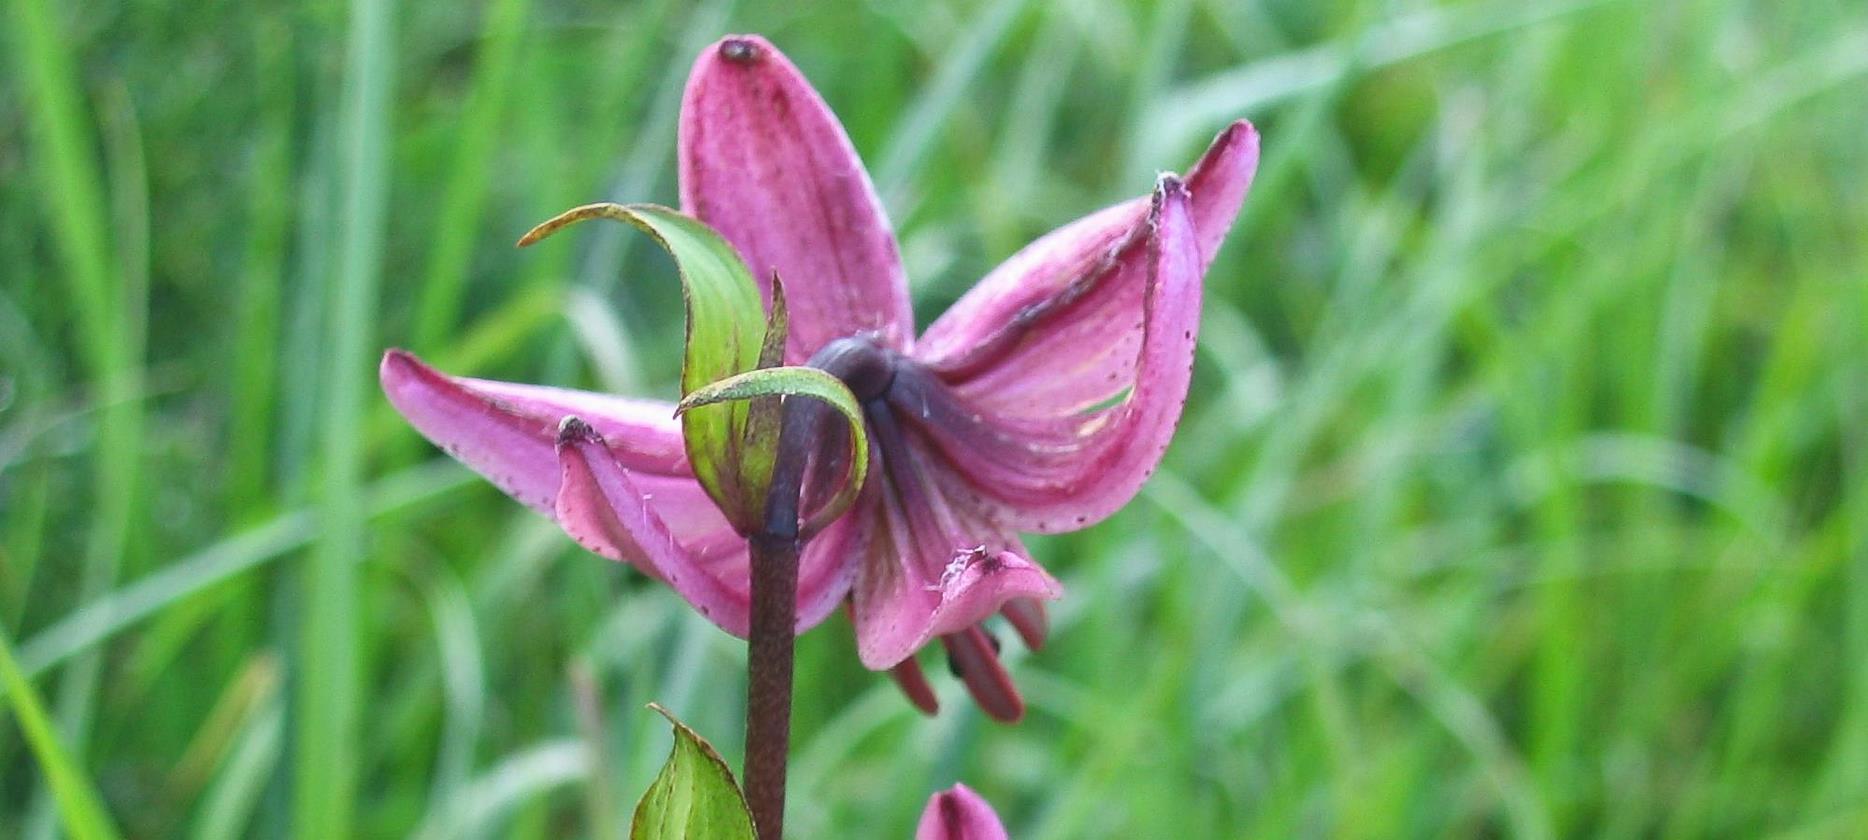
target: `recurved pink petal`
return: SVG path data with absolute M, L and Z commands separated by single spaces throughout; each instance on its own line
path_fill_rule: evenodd
M 562 480 L 555 504 L 556 521 L 581 545 L 592 552 L 627 563 L 672 587 L 703 615 L 733 634 L 743 636 L 747 633 L 750 606 L 744 586 L 736 589 L 720 577 L 718 563 L 712 570 L 702 565 L 708 554 L 746 553 L 743 541 L 720 539 L 705 544 L 684 546 L 649 506 L 652 497 L 644 493 L 611 453 L 602 436 L 576 416 L 564 417 L 555 443 Z
M 1026 602 L 1034 598 L 1056 599 L 1062 596 L 1062 586 L 1041 567 L 1017 551 L 963 551 L 950 561 L 938 584 L 940 600 L 930 619 L 930 632 L 935 635 L 947 635 L 975 625 L 1013 601 Z
M 558 388 L 452 377 L 433 370 L 409 353 L 393 349 L 385 354 L 380 369 L 381 383 L 391 402 L 420 433 L 518 500 L 556 520 L 570 534 L 599 554 L 626 562 L 667 583 L 729 632 L 745 634 L 750 576 L 745 545 L 690 473 L 672 405 Z M 843 548 L 852 528 L 838 521 L 807 544 L 800 566 L 799 631 L 821 622 L 847 594 L 853 570 Z M 575 417 L 588 432 L 563 454 L 559 446 L 566 417 Z
M 1000 521 L 1018 530 L 1053 532 L 1074 530 L 1104 518 L 1128 502 L 1157 465 L 1177 423 L 1190 379 L 1200 307 L 1203 260 L 1190 192 L 1179 179 L 1163 176 L 1140 234 L 1117 248 L 1104 275 L 1076 300 L 1123 303 L 1115 309 L 1061 313 L 1061 323 L 1073 330 L 1100 316 L 1138 331 L 1135 359 L 1125 381 L 1126 395 L 1113 405 L 1091 411 L 1036 417 L 1001 398 L 989 401 L 982 393 L 945 382 L 939 373 L 908 366 L 900 371 L 888 397 L 899 413 L 944 455 L 945 462 L 980 496 L 998 504 Z M 1067 331 L 1055 340 L 1049 323 L 1024 338 L 1040 346 L 1075 335 Z M 1026 373 L 1042 378 L 1041 369 Z
M 1111 207 L 1058 229 L 1017 253 L 984 279 L 925 332 L 913 355 L 936 370 L 956 392 L 981 409 L 1025 417 L 1056 417 L 1106 403 L 1133 385 L 1143 334 L 1145 275 L 1122 258 L 1149 236 L 1150 200 L 1144 198 Z M 1218 136 L 1186 179 L 1202 272 L 1218 250 L 1250 184 L 1257 162 L 1258 138 L 1250 124 L 1240 120 Z
M 951 789 L 937 793 L 931 797 L 917 827 L 916 840 L 1007 840 L 1006 830 L 995 812 L 985 800 L 964 784 L 955 784 Z
M 770 43 L 757 36 L 728 36 L 701 53 L 685 90 L 679 133 L 680 190 L 683 209 L 718 230 L 741 254 L 769 297 L 770 277 L 775 270 L 784 281 L 790 317 L 787 359 L 796 364 L 833 339 L 865 332 L 877 334 L 889 346 L 905 350 L 912 341 L 912 318 L 906 284 L 891 226 L 862 164 L 838 120 L 796 67 Z
M 935 462 L 938 458 L 905 445 L 901 426 L 889 412 L 871 412 L 869 424 L 879 452 L 875 487 L 846 519 L 859 534 L 851 548 L 858 570 L 850 594 L 860 660 L 871 670 L 884 670 L 899 664 L 936 636 L 956 633 L 981 622 L 1015 599 L 1054 599 L 1061 596 L 1061 585 L 1029 559 L 1019 540 L 989 520 L 967 499 L 972 492 Z
M 611 441 L 616 459 L 627 469 L 651 474 L 683 477 L 693 484 L 684 452 L 679 422 L 669 404 L 554 388 L 453 377 L 440 373 L 405 351 L 393 349 L 385 352 L 379 368 L 380 383 L 391 404 L 426 438 L 524 504 L 551 516 L 561 478 L 555 446 L 560 419 L 569 414 L 578 415 Z

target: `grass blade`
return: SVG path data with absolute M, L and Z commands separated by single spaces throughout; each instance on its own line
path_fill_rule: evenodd
M 392 6 L 383 0 L 353 0 L 350 5 L 345 82 L 339 115 L 339 200 L 337 258 L 323 351 L 327 363 L 320 435 L 321 471 L 318 498 L 320 537 L 305 568 L 303 625 L 299 643 L 293 834 L 307 840 L 350 837 L 360 760 L 358 725 L 360 685 L 357 566 L 365 553 L 364 535 L 368 518 L 362 503 L 365 464 L 366 402 L 376 348 L 375 328 L 381 249 L 387 213 L 389 109 L 395 46 L 392 36 Z
M 19 668 L 10 638 L 4 631 L 0 631 L 0 686 L 4 686 L 28 742 L 45 776 L 65 825 L 77 840 L 111 840 L 119 835 L 89 779 L 78 769 L 53 728 L 42 701 Z

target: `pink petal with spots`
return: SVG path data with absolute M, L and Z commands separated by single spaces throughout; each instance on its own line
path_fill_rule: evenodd
M 784 282 L 791 316 L 787 358 L 795 364 L 832 339 L 870 331 L 898 350 L 910 345 L 913 327 L 906 283 L 892 229 L 862 163 L 837 119 L 795 66 L 769 42 L 757 36 L 729 36 L 702 52 L 689 79 L 682 108 L 679 144 L 680 188 L 683 210 L 717 229 L 741 254 L 769 297 L 770 276 L 775 270 Z
M 1130 500 L 1159 462 L 1177 424 L 1190 380 L 1200 308 L 1203 263 L 1190 192 L 1179 179 L 1163 176 L 1140 236 L 1132 238 L 1117 251 L 1108 270 L 1082 299 L 1100 299 L 1102 287 L 1141 289 L 1139 299 L 1102 317 L 1140 320 L 1139 346 L 1126 394 L 1114 405 L 1093 411 L 1039 418 L 1011 407 L 984 405 L 980 398 L 939 380 L 939 375 L 904 368 L 890 394 L 891 403 L 937 446 L 947 462 L 982 497 L 999 505 L 999 520 L 1018 530 L 1053 532 L 1074 530 L 1106 517 Z M 1130 292 L 1108 293 L 1109 301 L 1131 301 Z M 948 388 L 950 399 L 916 399 Z
M 917 345 L 914 356 L 936 369 L 957 394 L 982 410 L 1024 417 L 1055 417 L 1089 409 L 1115 398 L 1133 386 L 1142 343 L 1146 276 L 1122 259 L 1149 235 L 1150 200 L 1144 198 L 1111 207 L 1062 227 L 1020 251 L 994 271 L 929 328 Z M 1216 253 L 1237 212 L 1257 165 L 1258 139 L 1250 124 L 1240 121 L 1219 135 L 1186 179 L 1202 271 Z
M 518 500 L 546 514 L 598 554 L 626 562 L 667 583 L 730 633 L 745 634 L 750 583 L 746 547 L 689 471 L 672 405 L 571 390 L 446 376 L 401 350 L 386 352 L 380 370 L 381 383 L 391 402 L 420 433 Z M 822 532 L 807 545 L 800 566 L 799 630 L 807 629 L 825 618 L 847 594 L 854 571 L 844 547 L 852 529 L 845 519 Z M 558 445 L 563 418 L 574 416 L 589 426 L 593 442 L 580 443 L 563 459 Z
M 678 424 L 671 405 L 547 387 L 492 382 L 446 376 L 405 351 L 387 350 L 378 369 L 381 385 L 392 405 L 425 437 L 523 503 L 550 516 L 554 509 L 560 478 L 555 448 L 558 422 L 566 415 L 577 414 L 610 440 L 617 459 L 626 469 L 658 475 L 690 477 Z

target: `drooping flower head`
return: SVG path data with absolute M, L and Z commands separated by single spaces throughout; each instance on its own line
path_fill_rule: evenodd
M 864 665 L 891 672 L 915 704 L 931 714 L 936 700 L 913 655 L 935 639 L 980 706 L 996 719 L 1017 720 L 1024 707 L 982 622 L 1001 613 L 1029 647 L 1039 647 L 1047 633 L 1043 601 L 1061 596 L 1060 585 L 1030 558 L 1017 534 L 1070 532 L 1094 524 L 1126 505 L 1158 463 L 1178 421 L 1191 375 L 1204 274 L 1234 218 L 1257 166 L 1258 135 L 1244 120 L 1226 127 L 1186 176 L 1160 175 L 1151 195 L 1115 205 L 1060 228 L 1016 253 L 915 338 L 904 273 L 890 223 L 841 125 L 791 62 L 761 37 L 733 35 L 702 52 L 682 101 L 679 146 L 681 209 L 717 230 L 745 261 L 770 302 L 770 277 L 782 276 L 791 320 L 785 359 L 834 371 L 858 398 L 872 451 L 869 477 L 852 509 L 808 542 L 800 562 L 797 612 L 800 633 L 847 604 Z M 446 376 L 393 349 L 382 359 L 381 382 L 392 403 L 423 434 L 521 502 L 553 518 L 583 546 L 662 580 L 726 631 L 745 636 L 750 608 L 747 546 L 696 481 L 670 404 L 572 390 Z M 838 450 L 826 445 L 820 461 L 835 462 Z

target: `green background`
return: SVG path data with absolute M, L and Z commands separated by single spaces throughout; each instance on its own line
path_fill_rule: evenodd
M 1868 815 L 1868 13 L 1859 2 L 1408 2 L 1208 0 L 822 4 L 804 12 L 726 1 L 511 0 L 414 4 L 4 0 L 0 101 L 0 624 L 18 665 L 0 738 L 0 837 L 46 838 L 61 812 L 138 837 L 613 836 L 668 750 L 667 726 L 643 706 L 659 700 L 738 760 L 743 648 L 639 575 L 580 551 L 552 526 L 440 457 L 392 414 L 373 384 L 380 349 L 405 345 L 453 371 L 673 398 L 680 346 L 678 285 L 665 258 L 626 230 L 591 230 L 520 253 L 510 243 L 535 221 L 592 199 L 673 201 L 674 105 L 698 47 L 730 31 L 761 31 L 790 53 L 845 121 L 899 227 L 922 324 L 1023 242 L 1185 166 L 1230 118 L 1250 116 L 1266 138 L 1257 187 L 1211 274 L 1193 397 L 1167 464 L 1126 512 L 1086 532 L 1030 542 L 1068 588 L 1049 648 L 1008 652 L 1033 711 L 1015 728 L 988 723 L 930 658 L 946 708 L 930 721 L 856 661 L 839 617 L 803 638 L 790 824 L 795 837 L 906 837 L 928 794 L 961 778 L 995 803 L 1017 837 L 1848 836 Z

